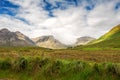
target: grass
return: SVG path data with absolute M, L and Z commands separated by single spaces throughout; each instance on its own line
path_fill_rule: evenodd
M 120 50 L 120 37 L 112 39 L 102 41 L 98 43 L 86 45 L 84 46 L 79 46 L 75 48 L 77 49 L 90 50 Z
M 2 79 L 19 80 L 119 80 L 120 78 L 120 74 L 119 69 L 120 71 L 120 65 L 119 65 L 115 63 L 89 63 L 81 61 L 69 61 L 65 62 L 61 60 L 53 60 L 46 58 L 42 59 L 38 57 L 34 58 L 35 59 L 30 58 L 26 58 L 22 57 L 13 62 L 6 60 L 0 61 L 3 63 L 0 63 L 0 78 Z M 11 65 L 12 66 L 7 65 L 3 65 L 6 64 L 6 63 Z M 2 67 L 6 67 L 4 66 L 8 67 L 3 69 Z
M 88 47 L 84 48 L 84 47 L 79 49 L 79 46 L 78 48 L 70 49 L 57 50 L 45 49 L 40 48 L 36 47 L 22 47 L 18 48 L 20 47 L 13 48 L 15 47 L 11 48 L 13 47 L 7 48 L 1 47 L 0 50 L 0 59 L 12 59 L 14 62 L 14 60 L 19 58 L 20 57 L 26 57 L 24 58 L 32 57 L 30 58 L 39 57 L 37 56 L 44 58 L 56 59 L 71 60 L 78 60 L 90 62 L 109 62 L 120 63 L 120 51 L 119 47 L 118 49 L 113 48 L 115 49 L 112 48 L 111 51 L 109 47 L 109 49 L 93 48 L 95 47 L 91 48 Z
M 1 47 L 0 50 L 0 79 L 17 80 L 119 80 L 120 78 L 120 50 L 118 49 L 114 49 L 108 50 L 96 48 L 97 49 L 85 48 L 87 49 L 83 48 L 79 49 L 80 48 L 58 50 L 46 49 L 35 47 Z
M 107 40 L 116 38 L 120 38 L 120 25 L 118 25 L 113 28 L 108 32 L 102 36 L 98 39 L 90 43 L 92 44 L 99 43 L 99 42 Z

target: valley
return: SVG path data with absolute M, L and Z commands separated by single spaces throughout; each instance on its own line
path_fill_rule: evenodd
M 90 37 L 84 37 L 78 38 L 76 44 L 75 42 L 74 46 L 70 46 L 62 44 L 59 40 L 57 40 L 52 36 L 44 36 L 36 38 L 31 40 L 31 39 L 20 32 L 12 32 L 6 29 L 2 29 L 0 32 L 0 44 L 1 42 L 0 49 L 0 79 L 11 80 L 119 80 L 120 78 L 120 37 L 119 33 L 120 29 L 120 25 L 113 27 L 113 29 L 112 29 L 101 37 L 97 39 Z

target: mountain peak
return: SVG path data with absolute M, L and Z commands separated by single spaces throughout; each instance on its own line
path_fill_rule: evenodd
M 34 42 L 31 40 L 26 36 L 20 32 L 19 31 L 15 32 L 12 32 L 5 28 L 4 28 L 0 30 L 0 46 L 34 46 Z
M 0 32 L 10 32 L 8 29 L 4 28 L 0 30 Z
M 46 48 L 55 49 L 61 49 L 66 48 L 66 45 L 62 44 L 61 42 L 54 38 L 54 36 L 50 35 L 46 35 L 48 36 L 44 36 L 38 37 L 33 39 L 33 41 L 35 41 L 37 46 Z
M 16 31 L 15 33 L 19 34 L 23 34 L 19 31 Z
M 51 35 L 46 35 L 48 36 L 42 36 L 38 38 L 40 39 L 36 42 L 44 42 L 50 40 L 54 40 L 54 37 Z

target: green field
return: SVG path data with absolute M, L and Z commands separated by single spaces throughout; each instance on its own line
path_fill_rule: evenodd
M 11 80 L 120 80 L 120 50 L 118 49 L 105 50 L 95 49 L 90 48 L 85 50 L 85 47 L 84 49 L 80 48 L 82 49 L 73 48 L 75 49 L 69 48 L 70 49 L 57 50 L 47 49 L 36 47 L 1 47 L 0 50 L 0 79 Z

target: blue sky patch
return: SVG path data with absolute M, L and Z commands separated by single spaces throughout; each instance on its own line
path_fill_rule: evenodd
M 85 7 L 87 11 L 88 10 L 89 11 L 93 9 L 94 7 L 94 5 L 89 5 Z
M 45 6 L 43 6 L 43 9 L 49 12 L 49 14 L 47 14 L 51 17 L 54 17 L 53 12 L 53 10 L 57 9 L 64 10 L 69 8 L 69 6 L 78 6 L 78 0 L 65 0 L 64 2 L 60 1 L 55 1 L 55 5 L 53 5 L 47 0 L 43 0 L 43 4 L 44 2 Z
M 120 2 L 118 2 L 115 6 L 115 10 L 116 10 L 120 9 Z
M 20 6 L 14 4 L 6 0 L 2 0 L 1 2 L 0 0 L 0 14 L 6 14 L 11 16 L 15 16 L 17 14 L 17 10 L 18 10 Z

